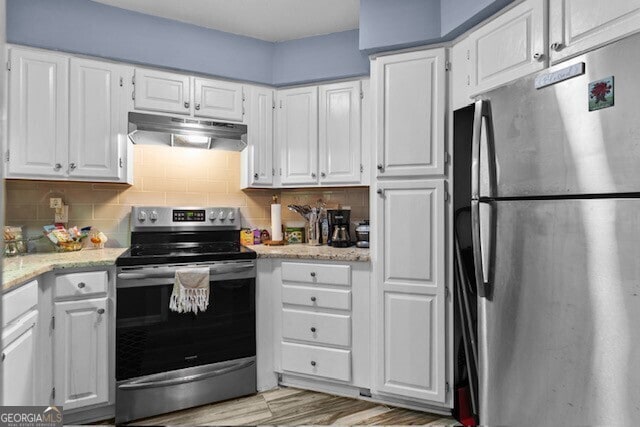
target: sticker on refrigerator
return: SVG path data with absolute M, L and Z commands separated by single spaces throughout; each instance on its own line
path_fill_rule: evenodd
M 589 111 L 593 111 L 614 106 L 614 77 L 612 76 L 600 80 L 589 83 Z

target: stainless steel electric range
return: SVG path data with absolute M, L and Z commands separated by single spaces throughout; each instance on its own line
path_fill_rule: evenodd
M 116 424 L 123 422 L 249 394 L 256 392 L 255 296 L 256 253 L 240 245 L 240 221 L 238 209 L 214 207 L 200 208 L 134 207 L 131 214 L 131 248 L 117 259 L 116 356 Z M 208 310 L 197 314 L 171 312 L 169 306 L 176 270 L 210 267 L 210 293 Z

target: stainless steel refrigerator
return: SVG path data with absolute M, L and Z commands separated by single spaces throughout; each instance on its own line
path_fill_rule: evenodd
M 632 36 L 480 96 L 475 108 L 472 154 L 472 226 L 476 280 L 478 284 L 479 396 L 480 424 L 485 425 L 632 425 L 640 419 L 640 36 Z

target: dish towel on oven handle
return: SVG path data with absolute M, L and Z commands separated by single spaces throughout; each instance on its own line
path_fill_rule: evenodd
M 209 303 L 210 284 L 210 272 L 209 267 L 181 269 L 175 271 L 175 279 L 172 294 L 170 300 L 170 309 L 175 312 L 184 313 L 191 312 L 196 313 L 206 311 Z

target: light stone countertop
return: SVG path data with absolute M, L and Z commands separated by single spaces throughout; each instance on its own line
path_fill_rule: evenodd
M 22 256 L 3 258 L 2 275 L 2 291 L 5 292 L 34 278 L 40 275 L 55 269 L 78 268 L 106 266 L 113 266 L 116 259 L 128 248 L 107 248 L 103 249 L 85 249 L 76 252 L 58 253 L 57 252 L 34 254 L 30 254 Z
M 281 246 L 268 246 L 260 245 L 247 246 L 258 254 L 258 258 L 273 258 L 296 259 L 319 260 L 329 260 L 349 262 L 354 261 L 366 262 L 370 261 L 369 249 L 357 248 L 354 246 L 346 248 L 336 248 L 325 245 L 321 246 L 313 246 L 306 244 L 292 244 Z
M 67 269 L 106 266 L 113 266 L 116 259 L 128 248 L 106 248 L 104 249 L 85 249 L 76 252 L 58 253 L 54 252 L 27 255 L 7 258 L 3 258 L 2 279 L 2 292 L 5 292 L 54 269 Z M 249 247 L 256 252 L 258 258 L 302 259 L 311 260 L 352 262 L 353 261 L 366 262 L 370 261 L 369 250 L 354 247 L 344 248 L 337 248 L 326 246 L 313 246 L 305 244 L 290 244 L 292 245 L 278 246 L 254 245 Z

